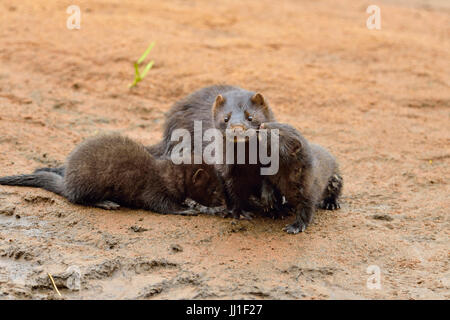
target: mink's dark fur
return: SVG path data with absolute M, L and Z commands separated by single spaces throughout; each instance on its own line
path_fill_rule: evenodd
M 167 115 L 162 142 L 146 148 L 153 156 L 168 156 L 178 142 L 170 140 L 174 129 L 187 129 L 194 138 L 194 121 L 202 121 L 202 133 L 209 128 L 216 128 L 220 130 L 225 138 L 225 129 L 232 129 L 238 134 L 248 129 L 258 129 L 261 123 L 275 121 L 274 116 L 267 102 L 261 94 L 245 90 L 237 87 L 225 85 L 217 85 L 204 88 L 194 92 L 185 98 L 175 103 Z M 220 164 L 214 165 L 225 187 L 225 198 L 228 208 L 234 217 L 249 217 L 252 207 L 249 202 L 250 195 L 260 197 L 265 177 L 260 174 L 260 164 L 248 164 L 248 153 L 246 153 L 246 164 Z M 267 203 L 272 197 L 264 197 L 262 205 L 273 206 Z M 191 139 L 192 150 L 194 150 L 194 139 Z M 246 150 L 248 150 L 248 142 L 238 142 L 237 143 L 247 143 Z
M 222 186 L 213 169 L 205 165 L 174 165 L 170 159 L 157 159 L 148 153 L 145 147 L 128 138 L 115 134 L 91 138 L 79 145 L 68 157 L 64 167 L 56 168 L 42 168 L 37 170 L 32 174 L 4 177 L 0 178 L 0 184 L 5 185 L 39 187 L 63 196 L 74 203 L 101 207 L 107 209 L 116 209 L 121 205 L 134 208 L 139 208 L 161 213 L 174 214 L 196 214 L 197 212 L 183 205 L 185 199 L 191 199 L 205 206 L 219 206 L 223 204 L 223 197 Z
M 336 160 L 328 151 L 319 145 L 310 143 L 294 128 L 290 125 L 273 122 L 262 124 L 261 129 L 269 129 L 271 135 L 275 133 L 271 129 L 279 129 L 279 169 L 278 173 L 272 176 L 268 176 L 271 182 L 285 197 L 289 206 L 295 211 L 296 215 L 295 222 L 284 229 L 289 233 L 296 233 L 304 231 L 307 226 L 311 223 L 316 207 L 332 210 L 339 208 L 338 199 L 341 193 L 343 182 Z

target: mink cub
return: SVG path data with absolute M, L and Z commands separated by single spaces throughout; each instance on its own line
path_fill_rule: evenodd
M 112 134 L 89 139 L 79 145 L 68 157 L 63 170 L 39 169 L 33 174 L 19 175 L 0 178 L 0 184 L 5 185 L 39 187 L 63 196 L 73 203 L 100 207 L 106 209 L 117 209 L 121 205 L 128 207 L 145 209 L 160 213 L 169 214 L 194 215 L 199 212 L 184 205 L 185 201 L 191 199 L 205 206 L 211 207 L 223 205 L 222 187 L 212 168 L 205 165 L 174 165 L 170 159 L 157 159 L 148 153 L 144 146 L 128 138 L 116 134 Z
M 269 134 L 275 134 L 270 130 L 275 129 L 279 129 L 279 171 L 274 175 L 268 176 L 270 181 L 285 197 L 288 205 L 296 214 L 295 223 L 286 226 L 285 231 L 294 234 L 304 231 L 312 220 L 317 207 L 330 210 L 334 210 L 340 208 L 338 200 L 342 190 L 343 182 L 336 160 L 327 150 L 316 144 L 309 143 L 296 129 L 289 125 L 274 122 L 261 124 L 261 129 L 268 129 Z

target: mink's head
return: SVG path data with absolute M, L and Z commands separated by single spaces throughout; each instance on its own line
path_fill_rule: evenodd
M 309 144 L 305 138 L 293 127 L 287 124 L 273 122 L 261 124 L 260 129 L 267 129 L 268 138 L 267 140 L 270 144 L 271 140 L 270 135 L 275 134 L 279 136 L 278 142 L 279 158 L 279 171 L 275 178 L 280 189 L 287 199 L 298 196 L 297 188 L 298 189 L 302 188 L 302 175 L 311 168 L 313 161 Z
M 255 133 L 255 132 L 263 122 L 274 121 L 274 116 L 266 100 L 261 94 L 243 90 L 233 90 L 217 96 L 212 107 L 212 114 L 215 127 L 223 133 L 233 134 L 237 137 L 244 136 L 246 133 L 250 135 Z
M 213 166 L 203 165 L 195 165 L 189 170 L 187 180 L 187 196 L 198 203 L 205 206 L 211 207 L 215 207 L 224 205 L 224 193 L 222 184 L 215 172 Z

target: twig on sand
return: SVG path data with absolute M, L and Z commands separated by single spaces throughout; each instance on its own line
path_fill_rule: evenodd
M 57 287 L 51 274 L 49 272 L 48 275 L 56 292 L 57 292 L 60 297 L 61 297 L 61 295 Z

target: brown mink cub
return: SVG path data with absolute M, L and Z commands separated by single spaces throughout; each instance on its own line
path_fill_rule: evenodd
M 285 196 L 288 206 L 292 208 L 296 214 L 295 223 L 286 226 L 285 231 L 295 234 L 304 231 L 312 220 L 316 207 L 330 210 L 339 209 L 339 204 L 338 199 L 341 193 L 343 184 L 343 180 L 339 172 L 338 164 L 333 156 L 325 149 L 319 145 L 310 143 L 294 128 L 290 125 L 272 122 L 262 124 L 260 129 L 268 129 L 270 135 L 275 133 L 270 130 L 279 129 L 279 171 L 274 175 L 269 177 L 270 182 Z
M 218 128 L 226 139 L 225 131 L 229 129 L 238 135 L 248 129 L 258 129 L 261 123 L 275 121 L 271 108 L 261 94 L 245 90 L 238 87 L 224 85 L 217 85 L 200 89 L 176 103 L 167 114 L 163 138 L 161 142 L 146 149 L 155 156 L 169 156 L 174 146 L 179 142 L 170 141 L 174 129 L 187 129 L 194 138 L 194 121 L 202 121 L 202 135 L 206 129 Z M 248 142 L 235 142 L 246 144 L 246 162 L 242 164 L 217 164 L 216 169 L 224 185 L 227 207 L 235 218 L 242 216 L 251 217 L 249 211 L 254 209 L 249 202 L 250 196 L 261 197 L 261 191 L 264 187 L 264 181 L 266 177 L 260 174 L 260 163 L 254 164 L 248 164 Z M 272 203 L 278 199 L 269 191 L 262 193 L 263 197 L 261 203 L 266 206 L 276 206 Z M 194 148 L 194 139 L 191 139 L 192 148 Z
M 213 169 L 205 165 L 174 165 L 170 159 L 156 159 L 146 151 L 144 146 L 120 135 L 112 134 L 89 139 L 79 145 L 68 157 L 63 169 L 39 169 L 32 174 L 4 177 L 0 178 L 0 184 L 5 185 L 39 187 L 53 192 L 63 196 L 73 203 L 100 207 L 106 209 L 117 209 L 121 205 L 133 208 L 139 208 L 166 214 L 194 215 L 198 212 L 184 205 L 186 199 L 191 199 L 205 206 L 211 207 L 223 205 L 223 197 L 222 186 Z

